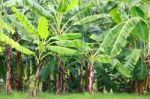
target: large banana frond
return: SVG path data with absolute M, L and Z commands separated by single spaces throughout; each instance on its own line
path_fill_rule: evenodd
M 90 45 L 89 47 L 88 43 L 85 42 L 80 40 L 58 40 L 60 41 L 56 41 L 55 43 L 60 46 L 69 47 L 76 48 L 80 50 L 82 49 L 83 51 L 83 49 L 86 50 L 91 50 Z
M 10 45 L 11 46 L 13 46 L 11 47 L 16 49 L 16 50 L 28 55 L 35 54 L 33 52 L 26 48 L 22 46 L 18 43 L 14 41 L 14 40 L 10 38 L 6 35 L 2 33 L 0 33 L 0 41 Z
M 127 69 L 120 63 L 116 65 L 116 68 L 117 70 L 122 76 L 130 78 L 131 76 L 132 78 L 131 72 Z
M 144 24 L 146 23 L 142 21 L 138 23 L 135 30 L 132 32 L 135 32 L 138 37 L 142 40 L 146 42 L 148 40 L 149 36 L 149 29 L 147 24 Z M 144 12 L 141 8 L 137 6 L 134 6 L 132 7 L 130 12 L 132 17 L 142 17 L 140 18 L 146 19 L 146 17 Z
M 121 51 L 124 46 L 126 45 L 127 39 L 131 33 L 136 27 L 137 24 L 141 21 L 142 21 L 141 18 L 137 17 L 136 17 L 134 18 L 133 18 L 127 21 L 120 31 L 112 48 L 111 53 L 112 56 L 116 56 L 116 55 L 120 54 Z
M 136 28 L 138 27 L 136 27 L 138 23 L 143 22 L 144 22 L 143 19 L 142 19 L 139 17 L 135 17 L 133 18 L 132 18 L 125 22 L 121 23 L 110 30 L 110 31 L 104 40 L 102 44 L 103 47 L 107 46 L 112 44 L 112 48 L 111 53 L 110 55 L 114 57 L 120 54 L 121 51 L 124 46 L 126 45 L 127 39 L 129 37 L 131 33 L 135 33 L 133 32 Z
M 58 35 L 54 37 L 50 38 L 52 39 L 63 40 L 76 39 L 81 37 L 82 36 L 81 33 L 66 33 L 64 34 Z
M 7 30 L 7 32 L 14 34 L 15 32 L 15 31 L 12 27 L 8 25 L 4 22 L 1 20 L 0 21 L 0 28 L 2 28 L 6 30 Z
M 115 41 L 117 36 L 118 36 L 118 34 L 121 30 L 122 28 L 125 24 L 125 22 L 123 22 L 119 24 L 112 28 L 106 36 L 103 41 L 101 45 L 102 47 L 106 47 L 111 46 L 114 41 Z
M 9 7 L 17 5 L 21 6 L 25 5 L 23 4 L 23 0 L 5 0 L 4 5 L 4 6 Z
M 150 55 L 150 36 L 149 34 L 148 45 L 148 55 Z
M 49 75 L 50 71 L 51 70 L 50 65 L 45 65 L 47 66 L 43 66 L 45 67 L 41 69 L 41 79 L 42 81 L 46 81 L 47 76 Z
M 139 37 L 142 41 L 147 42 L 149 38 L 149 29 L 147 24 L 144 24 L 146 23 L 142 21 L 140 22 L 136 25 L 135 31 L 134 29 L 133 33 L 135 33 L 135 35 Z
M 132 50 L 130 55 L 127 56 L 125 61 L 124 64 L 121 64 L 119 60 L 115 59 L 113 60 L 111 64 L 112 64 L 113 67 L 117 67 L 116 68 L 120 74 L 126 77 L 132 77 L 132 74 L 136 64 L 137 64 L 138 61 L 141 53 L 141 50 L 137 49 L 133 49 L 135 50 Z
M 66 11 L 67 12 L 68 12 L 74 8 L 76 7 L 79 2 L 79 0 L 70 0 L 70 4 L 67 6 Z
M 130 54 L 130 55 L 127 56 L 125 60 L 126 60 L 125 65 L 124 63 L 125 68 L 130 69 L 128 70 L 133 71 L 134 67 L 136 64 L 141 54 L 141 50 L 139 49 L 133 49 Z
M 81 41 L 77 40 L 58 40 L 60 41 L 56 41 L 56 44 L 60 46 L 68 47 L 81 48 Z
M 29 4 L 30 8 L 32 8 L 33 11 L 35 11 L 41 15 L 47 17 L 47 18 L 51 18 L 51 13 L 49 12 L 39 4 L 33 0 L 25 0 L 28 6 Z
M 113 67 L 114 68 L 115 67 L 120 74 L 125 77 L 131 77 L 130 71 L 122 65 L 118 59 L 113 59 L 111 63 L 111 64 Z
M 147 65 L 143 62 L 141 62 L 143 61 L 139 62 L 139 65 L 138 63 L 133 73 L 133 77 L 136 79 L 141 80 L 143 80 L 147 77 L 148 73 Z
M 3 52 L 3 48 L 1 46 L 0 49 L 0 53 Z
M 112 62 L 112 58 L 111 57 L 107 55 L 101 54 L 102 55 L 98 55 L 96 59 L 98 62 L 103 63 L 111 63 Z
M 132 6 L 130 11 L 130 15 L 133 17 L 138 17 L 136 16 L 143 18 L 145 18 L 145 15 L 143 10 L 138 6 Z
M 63 55 L 76 55 L 77 53 L 77 51 L 73 49 L 59 46 L 48 46 L 47 48 L 53 52 Z
M 29 20 L 22 14 L 13 6 L 12 5 L 11 9 L 14 13 L 16 18 L 17 18 L 20 23 L 30 32 L 34 34 L 36 34 L 36 30 Z
M 102 42 L 103 41 L 105 36 L 106 36 L 106 33 L 101 33 L 103 34 L 92 34 L 89 38 L 97 42 Z
M 38 27 L 38 34 L 39 34 L 41 38 L 46 40 L 49 35 L 48 26 L 48 22 L 46 18 L 45 17 L 41 17 L 39 18 Z
M 82 18 L 82 19 L 75 22 L 74 25 L 81 25 L 90 23 L 100 19 L 107 18 L 111 17 L 110 16 L 109 14 L 99 14 L 97 15 L 93 15 Z

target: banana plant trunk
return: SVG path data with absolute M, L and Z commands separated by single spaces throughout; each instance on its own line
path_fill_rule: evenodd
M 30 76 L 30 67 L 31 63 L 29 61 L 29 64 L 27 60 L 26 64 L 27 72 L 26 70 L 27 77 L 25 81 L 24 90 L 27 92 L 29 92 L 29 84 L 30 80 L 29 82 Z
M 17 80 L 16 78 L 17 84 L 17 89 L 18 91 L 22 91 L 23 87 L 22 83 L 23 85 L 22 76 L 22 72 L 21 59 L 21 52 L 17 51 L 16 55 L 16 59 L 17 71 Z
M 148 90 L 149 88 L 150 74 L 150 63 L 149 59 L 148 62 L 146 58 L 145 57 L 145 62 L 147 65 L 148 74 L 144 80 L 136 80 L 135 83 L 135 92 L 141 95 L 143 95 L 145 90 Z
M 50 75 L 48 75 L 45 81 L 42 82 L 42 92 L 44 92 L 48 91 L 49 88 L 50 90 L 50 85 L 51 81 L 50 83 L 51 79 Z
M 19 91 L 22 91 L 23 88 L 23 85 L 22 84 L 24 83 L 22 82 L 22 66 L 21 66 L 21 60 L 23 60 L 21 59 L 21 52 L 18 51 L 16 51 L 16 74 L 17 74 L 16 77 L 14 77 L 14 80 L 15 80 L 15 89 Z M 18 33 L 13 34 L 12 38 L 17 42 L 19 43 L 21 39 L 20 39 L 20 37 Z M 14 75 L 15 76 L 15 75 Z
M 136 93 L 140 92 L 138 90 L 138 80 L 135 80 L 134 82 L 135 86 L 134 84 L 134 89 L 135 93 Z
M 83 92 L 83 62 L 80 67 L 80 92 Z
M 150 63 L 148 66 L 148 74 L 147 81 L 146 85 L 148 93 L 150 90 L 150 86 L 149 88 L 150 84 L 149 86 L 150 82 L 149 84 L 150 80 Z
M 95 65 L 91 64 L 88 63 L 86 67 L 86 91 L 90 93 L 94 92 L 93 91 L 94 75 L 94 66 Z
M 11 46 L 10 45 L 6 45 L 6 94 L 10 94 L 11 88 L 11 68 L 10 63 L 11 59 L 10 61 L 11 53 Z
M 63 81 L 64 77 L 63 68 L 63 64 L 61 58 L 57 58 L 59 59 L 56 61 L 58 61 L 57 68 L 56 81 L 56 94 L 61 94 L 63 91 Z
M 150 84 L 149 86 L 150 78 L 150 62 L 149 60 L 147 64 L 149 65 L 147 65 L 148 73 L 145 85 L 146 86 L 146 90 L 149 92 L 150 88 L 149 89 Z
M 32 92 L 32 96 L 35 97 L 38 95 L 38 89 L 39 85 L 38 87 L 40 73 L 40 61 L 37 60 L 36 64 L 37 70 L 36 69 L 35 79 L 34 86 Z
M 137 94 L 142 95 L 144 94 L 144 91 L 146 87 L 145 86 L 146 81 L 147 77 L 145 80 L 135 80 L 135 93 L 139 93 Z

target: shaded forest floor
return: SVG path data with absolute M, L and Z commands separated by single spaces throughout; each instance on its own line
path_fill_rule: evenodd
M 40 93 L 38 97 L 34 99 L 150 99 L 150 95 L 141 96 L 137 95 L 125 94 L 104 94 L 98 93 L 91 95 L 84 93 L 86 94 L 73 94 L 57 95 L 45 93 Z M 23 93 L 13 92 L 11 95 L 7 96 L 4 92 L 0 92 L 0 99 L 32 99 L 32 98 L 28 96 L 29 95 Z

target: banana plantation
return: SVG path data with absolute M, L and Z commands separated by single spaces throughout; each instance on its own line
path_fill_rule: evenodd
M 79 95 L 74 95 L 72 99 L 94 99 L 94 96 L 90 98 L 86 96 L 91 96 L 96 93 L 95 99 L 99 99 L 108 94 L 114 95 L 123 94 L 120 98 L 112 98 L 109 96 L 103 99 L 122 99 L 128 95 L 134 95 L 131 99 L 135 99 L 135 97 L 142 97 L 137 99 L 150 99 L 150 24 L 150 0 L 0 0 L 0 96 L 6 99 L 5 96 L 11 98 L 12 95 L 20 93 L 19 97 L 13 99 L 24 99 L 23 97 L 29 96 L 25 99 L 30 99 L 41 96 L 39 99 L 48 99 L 54 98 L 71 99 L 71 97 L 65 98 L 64 96 L 60 97 L 60 95 L 70 95 L 77 94 Z M 47 94 L 46 98 L 39 95 L 43 95 Z M 83 93 L 86 97 L 81 97 Z

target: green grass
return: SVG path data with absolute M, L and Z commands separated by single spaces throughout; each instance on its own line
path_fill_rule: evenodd
M 104 94 L 98 93 L 90 95 L 85 93 L 86 94 L 73 94 L 57 95 L 45 93 L 40 93 L 38 97 L 35 99 L 150 99 L 150 95 L 142 96 L 137 95 L 123 94 Z M 26 95 L 28 94 L 20 93 L 15 92 L 8 96 L 3 92 L 1 92 L 0 95 L 0 99 L 33 99 L 31 98 L 30 98 Z

